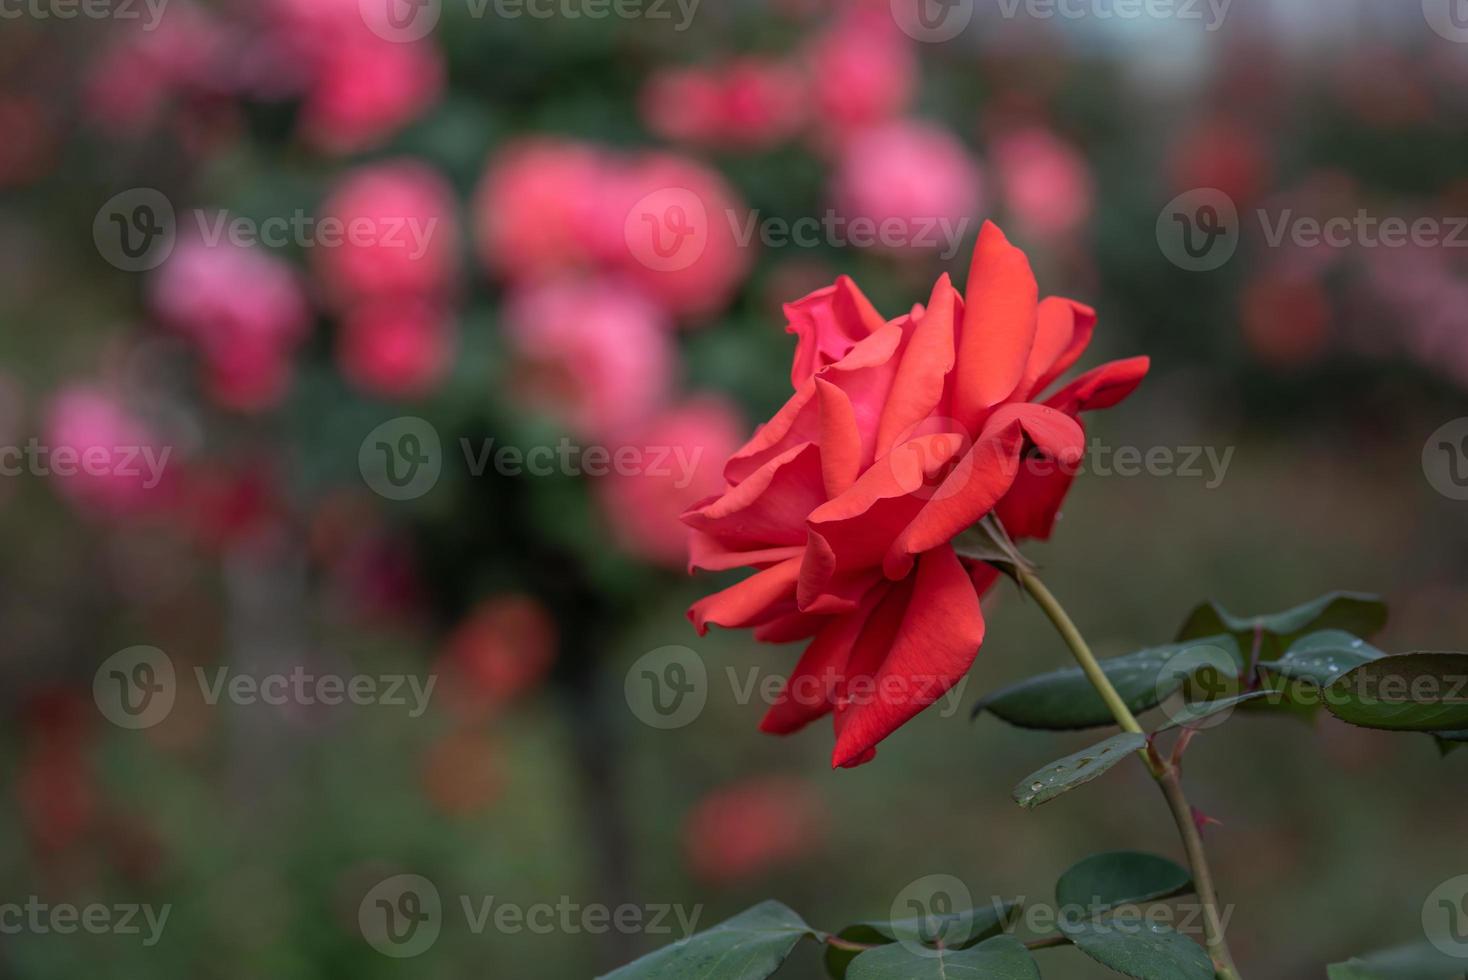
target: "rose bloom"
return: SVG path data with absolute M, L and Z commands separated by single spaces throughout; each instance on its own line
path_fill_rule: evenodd
M 916 88 L 918 66 L 909 40 L 898 28 L 889 11 L 871 6 L 862 8 L 853 7 L 808 46 L 805 57 L 810 78 L 813 115 L 830 131 L 827 135 L 839 141 L 847 133 L 897 116 L 908 108 Z
M 662 402 L 670 384 L 675 359 L 665 313 L 638 291 L 614 280 L 546 283 L 511 295 L 505 306 L 503 328 L 513 354 L 508 384 L 512 395 L 528 407 L 549 414 L 584 438 L 601 438 L 643 422 Z
M 684 515 L 693 530 L 690 565 L 709 570 L 753 567 L 754 575 L 693 605 L 688 615 L 701 634 L 712 625 L 754 629 L 756 638 L 770 642 L 810 641 L 761 728 L 784 735 L 832 712 L 836 736 L 833 766 L 855 766 L 874 758 L 876 744 L 949 690 L 968 670 L 985 636 L 979 597 L 997 578 L 994 568 L 957 554 L 951 540 L 990 513 L 1016 538 L 1048 538 L 1085 443 L 1078 413 L 1114 405 L 1133 391 L 1148 370 L 1146 357 L 1114 362 L 1088 372 L 1048 396 L 1044 393 L 1081 355 L 1093 334 L 1094 313 L 1069 299 L 1041 299 L 1028 260 L 993 224 L 983 226 L 963 296 L 942 276 L 927 305 L 886 321 L 848 279 L 795 305 L 800 360 L 794 396 L 725 464 L 726 489 Z
M 740 446 L 743 427 L 736 410 L 723 399 L 704 396 L 664 410 L 617 441 L 612 453 L 624 446 L 637 450 L 639 462 L 636 472 L 612 469 L 596 481 L 600 499 L 618 542 L 625 551 L 655 563 L 678 568 L 687 561 L 689 529 L 679 519 L 690 506 L 722 489 L 721 463 Z
M 414 299 L 365 304 L 349 313 L 343 320 L 338 335 L 337 355 L 343 374 L 356 386 L 369 393 L 392 399 L 406 399 L 420 397 L 433 391 L 451 366 L 455 343 L 455 323 L 451 316 L 436 304 Z
M 327 294 L 341 308 L 363 301 L 408 296 L 424 299 L 446 298 L 456 284 L 458 269 L 456 206 L 452 188 L 435 170 L 415 160 L 403 159 L 365 165 L 348 173 L 322 207 L 323 221 L 330 218 L 340 242 L 320 243 L 312 251 L 318 274 Z
M 642 91 L 641 110 L 651 131 L 669 140 L 738 149 L 765 149 L 792 137 L 804 123 L 806 95 L 803 76 L 797 69 L 778 61 L 756 58 L 744 58 L 716 68 L 691 67 L 666 70 L 653 76 Z
M 744 780 L 705 795 L 685 817 L 682 833 L 685 858 L 692 871 L 700 878 L 713 884 L 725 885 L 756 877 L 809 855 L 819 844 L 826 815 L 822 800 L 806 782 L 786 777 L 765 777 Z
M 872 233 L 880 240 L 884 223 L 901 228 L 897 240 L 885 246 L 903 249 L 941 248 L 950 244 L 944 229 L 961 230 L 978 209 L 980 180 L 978 166 L 962 143 L 946 129 L 923 121 L 903 120 L 868 129 L 853 137 L 845 146 L 832 184 L 837 210 L 849 220 L 862 219 L 875 224 Z
M 72 384 L 53 394 L 45 413 L 43 445 L 51 452 L 39 462 L 51 468 L 50 477 L 62 494 L 83 511 L 100 516 L 125 517 L 161 508 L 172 490 L 171 469 L 179 463 L 174 453 L 164 462 L 162 442 L 152 430 L 113 394 L 89 384 Z M 72 458 L 64 462 L 56 458 L 61 450 Z M 153 463 L 143 455 L 146 449 Z M 152 470 L 161 465 L 161 474 Z M 64 465 L 66 473 L 56 471 Z
M 1047 128 L 1032 126 L 1009 133 L 996 140 L 992 147 L 992 159 L 1001 193 L 1009 210 L 1026 232 L 1045 239 L 1063 239 L 1076 233 L 1091 215 L 1093 201 L 1093 186 L 1089 170 L 1083 158 L 1072 147 Z
M 483 600 L 452 630 L 438 663 L 440 670 L 455 679 L 449 687 L 449 704 L 468 721 L 529 694 L 543 683 L 557 659 L 559 640 L 556 622 L 541 602 L 529 595 L 509 594 Z

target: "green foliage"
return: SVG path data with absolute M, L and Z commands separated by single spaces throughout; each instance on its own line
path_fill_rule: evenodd
M 1093 855 L 1079 862 L 1063 873 L 1056 883 L 1056 900 L 1062 910 L 1084 907 L 1091 916 L 1124 905 L 1139 904 L 1188 893 L 1192 890 L 1192 878 L 1187 870 L 1169 859 L 1137 851 L 1116 851 Z
M 936 934 L 943 936 L 947 947 L 961 949 L 999 935 L 1012 925 L 1020 908 L 1019 901 L 995 901 L 991 906 L 945 915 L 886 921 L 871 921 L 854 924 L 841 931 L 837 937 L 848 942 L 866 945 L 884 945 L 902 940 L 919 941 Z M 851 963 L 859 955 L 857 951 L 828 946 L 825 959 L 828 973 L 835 978 L 845 977 Z
M 1210 959 L 1199 945 L 1168 927 L 1130 918 L 1086 922 L 1069 926 L 1065 930 L 1067 938 L 1091 959 L 1121 974 L 1141 980 L 1214 980 L 1215 972 Z
M 1326 690 L 1326 703 L 1332 713 L 1343 720 L 1359 726 L 1396 731 L 1434 732 L 1459 730 L 1468 727 L 1468 653 L 1414 653 L 1375 660 L 1354 669 L 1334 681 Z
M 1388 615 L 1387 604 L 1375 595 L 1347 592 L 1331 592 L 1314 600 L 1281 612 L 1253 617 L 1239 617 L 1211 600 L 1200 605 L 1188 615 L 1176 639 L 1185 640 L 1226 632 L 1237 638 L 1242 649 L 1250 650 L 1257 634 L 1260 640 L 1260 656 L 1273 658 L 1305 634 L 1325 630 L 1339 630 L 1366 637 L 1372 636 L 1385 625 Z
M 1468 971 L 1468 963 L 1461 959 L 1449 956 L 1425 941 L 1353 958 L 1346 962 L 1332 965 L 1328 968 L 1328 980 L 1461 980 Z
M 864 952 L 855 958 L 847 974 L 850 980 L 1039 980 L 1041 973 L 1030 952 L 1014 936 L 1000 935 L 965 950 L 919 950 L 903 945 L 891 945 Z
M 1145 747 L 1148 738 L 1144 735 L 1127 732 L 1119 734 L 1095 745 L 1066 757 L 1035 772 L 1017 785 L 1012 794 L 1015 801 L 1022 807 L 1031 808 L 1047 802 L 1100 776 L 1131 754 Z
M 801 939 L 818 935 L 797 914 L 779 902 L 767 901 L 706 931 L 659 950 L 607 975 L 605 980 L 762 980 L 775 973 Z

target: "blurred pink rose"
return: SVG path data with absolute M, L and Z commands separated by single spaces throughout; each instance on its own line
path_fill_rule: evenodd
M 150 285 L 151 309 L 157 318 L 194 343 L 204 361 L 211 393 L 224 406 L 240 410 L 256 410 L 276 405 L 289 386 L 291 355 L 308 334 L 312 315 L 304 288 L 293 267 L 261 249 L 245 247 L 223 240 L 212 246 L 199 237 L 181 239 L 175 251 L 155 275 Z
M 689 529 L 681 521 L 682 514 L 699 502 L 723 490 L 722 462 L 742 444 L 746 428 L 737 411 L 725 400 L 711 396 L 702 396 L 668 409 L 617 439 L 617 446 L 637 450 L 637 466 L 611 471 L 597 482 L 601 500 L 618 542 L 626 551 L 650 561 L 671 567 L 683 567 L 689 559 Z
M 799 861 L 819 848 L 827 816 L 822 800 L 809 783 L 790 777 L 768 776 L 745 779 L 707 794 L 686 815 L 682 832 L 685 858 L 694 875 L 713 884 L 729 884 L 761 875 Z
M 90 62 L 82 87 L 83 111 L 91 122 L 115 135 L 132 135 L 157 123 L 168 105 L 188 97 L 234 91 L 240 81 L 232 59 L 246 41 L 199 6 L 175 0 L 151 27 L 123 26 Z
M 750 57 L 712 68 L 695 67 L 668 69 L 653 76 L 644 88 L 641 100 L 642 112 L 650 130 L 666 139 L 718 147 L 754 149 L 768 148 L 793 136 L 805 121 L 807 95 L 801 71 L 780 61 Z
M 395 160 L 365 165 L 349 172 L 322 207 L 323 220 L 331 219 L 342 241 L 328 245 L 319 242 L 313 252 L 316 270 L 328 298 L 341 310 L 363 302 L 405 297 L 447 300 L 458 277 L 458 231 L 453 190 L 444 178 L 427 165 L 413 160 Z
M 62 494 L 82 511 L 104 517 L 131 516 L 164 506 L 164 498 L 174 487 L 169 467 L 177 462 L 155 433 L 114 395 L 96 386 L 76 383 L 54 392 L 45 410 L 43 447 L 48 454 L 34 463 L 46 467 L 46 474 Z
M 717 171 L 689 158 L 673 154 L 652 154 L 635 161 L 624 171 L 611 198 L 612 207 L 599 227 L 606 236 L 606 249 L 627 274 L 674 315 L 698 318 L 723 309 L 748 272 L 754 240 L 740 242 L 750 216 L 738 196 Z
M 916 88 L 917 64 L 909 39 L 901 32 L 889 12 L 871 6 L 853 7 L 810 43 L 805 54 L 812 90 L 813 114 L 837 141 L 854 130 L 900 115 L 909 107 Z
M 902 249 L 934 248 L 958 251 L 958 240 L 979 209 L 981 179 L 978 165 L 961 142 L 945 128 L 926 122 L 902 119 L 857 133 L 845 146 L 832 182 L 836 208 L 848 219 L 865 219 L 869 223 L 896 229 L 895 234 L 881 233 L 883 247 Z
M 434 303 L 411 300 L 364 304 L 347 315 L 342 322 L 338 339 L 338 355 L 343 375 L 364 391 L 389 398 L 407 399 L 428 394 L 442 380 L 451 364 L 455 341 L 455 325 L 451 316 Z
M 1075 234 L 1089 218 L 1093 207 L 1093 181 L 1085 161 L 1075 149 L 1047 128 L 1032 126 L 1007 133 L 992 143 L 992 159 L 998 184 L 1006 205 L 1026 234 L 1045 239 L 1060 240 Z
M 511 390 L 529 406 L 552 415 L 583 437 L 595 438 L 640 422 L 663 402 L 675 361 L 664 313 L 639 293 L 623 284 L 608 281 L 566 282 L 533 286 L 511 297 L 504 310 L 504 331 L 515 356 L 510 375 Z
M 481 257 L 491 271 L 513 279 L 538 279 L 591 265 L 596 257 L 594 226 L 605 190 L 609 159 L 603 151 L 576 141 L 536 136 L 507 145 L 491 162 L 475 198 L 476 231 Z

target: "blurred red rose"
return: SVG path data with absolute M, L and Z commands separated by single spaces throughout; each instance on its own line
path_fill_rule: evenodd
M 1222 191 L 1238 205 L 1246 205 L 1264 192 L 1272 176 L 1272 165 L 1266 140 L 1254 126 L 1232 116 L 1218 115 L 1205 118 L 1184 133 L 1171 150 L 1168 168 L 1174 190 L 1181 193 L 1197 189 L 1212 188 Z
M 505 306 L 503 327 L 515 361 L 508 383 L 513 394 L 531 408 L 548 413 L 586 439 L 602 437 L 641 422 L 661 404 L 669 387 L 675 360 L 664 313 L 637 291 L 615 281 L 545 283 L 513 294 Z
M 797 779 L 777 776 L 747 779 L 705 795 L 685 817 L 682 834 L 685 858 L 691 871 L 702 880 L 715 885 L 725 885 L 753 878 L 807 858 L 819 845 L 826 816 L 823 802 L 811 786 Z
M 852 137 L 844 147 L 832 184 L 836 207 L 850 221 L 860 219 L 875 228 L 862 233 L 877 236 L 877 246 L 892 250 L 955 248 L 981 204 L 979 167 L 960 140 L 942 127 L 921 121 L 901 120 L 867 129 Z M 850 229 L 854 242 L 858 230 Z
M 927 303 L 867 334 L 870 324 L 843 323 L 840 336 L 859 339 L 842 358 L 801 381 L 790 401 L 726 464 L 727 490 L 690 511 L 692 565 L 712 571 L 752 566 L 756 574 L 695 604 L 688 614 L 701 634 L 711 625 L 754 628 L 756 638 L 775 642 L 814 637 L 761 727 L 787 734 L 832 711 L 837 735 L 832 764 L 851 767 L 871 759 L 879 742 L 951 688 L 969 668 L 985 635 L 978 597 L 996 578 L 993 568 L 959 557 L 949 542 L 991 512 L 1017 537 L 1048 537 L 1075 470 L 1085 442 L 1078 413 L 1117 404 L 1138 385 L 1148 369 L 1146 357 L 1106 364 L 1046 397 L 1043 392 L 1078 359 L 1092 338 L 1092 311 L 1061 298 L 1041 300 L 1028 261 L 995 226 L 984 225 L 963 298 L 944 275 Z M 829 319 L 846 318 L 863 307 L 831 293 Z
M 1241 299 L 1241 313 L 1243 336 L 1250 349 L 1263 361 L 1277 368 L 1297 368 L 1316 360 L 1326 349 L 1330 319 L 1329 303 L 1323 287 L 1316 279 L 1265 273 L 1247 285 Z
M 455 323 L 451 315 L 435 304 L 413 299 L 369 303 L 355 309 L 344 318 L 338 337 L 338 356 L 344 376 L 364 391 L 387 398 L 402 399 L 420 397 L 431 392 L 443 378 L 451 365 L 455 344 Z
M 791 138 L 806 120 L 805 79 L 799 69 L 780 61 L 750 57 L 712 68 L 694 67 L 667 69 L 651 77 L 641 95 L 642 113 L 651 131 L 669 140 L 736 149 L 764 149 Z
M 5 134 L 4 144 L 0 144 L 0 188 L 21 186 L 41 177 L 49 167 L 54 155 L 56 135 L 42 105 L 38 100 L 24 96 L 0 94 L 0 131 Z
M 447 181 L 429 166 L 413 159 L 399 159 L 361 166 L 347 173 L 322 207 L 323 226 L 341 233 L 341 241 L 318 241 L 312 251 L 316 270 L 328 296 L 341 310 L 362 302 L 406 298 L 448 300 L 455 287 L 458 275 L 458 233 L 455 196 Z
M 656 563 L 678 568 L 687 562 L 689 529 L 679 519 L 690 506 L 722 488 L 721 464 L 740 444 L 743 425 L 736 410 L 723 399 L 706 395 L 663 411 L 618 440 L 612 455 L 629 450 L 635 452 L 635 466 L 614 467 L 596 484 L 616 538 L 624 550 Z
M 90 740 L 87 705 L 74 693 L 55 691 L 40 696 L 29 702 L 24 717 L 25 738 L 14 783 L 22 820 L 35 846 L 43 855 L 63 851 L 76 842 L 95 821 L 98 808 L 96 785 L 87 756 Z
M 460 713 L 472 719 L 528 694 L 544 681 L 556 659 L 559 639 L 555 620 L 539 601 L 527 595 L 512 594 L 493 597 L 478 604 L 448 637 L 437 670 L 448 675 L 443 682 L 445 695 Z

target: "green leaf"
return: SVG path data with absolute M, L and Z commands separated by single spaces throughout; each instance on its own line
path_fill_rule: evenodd
M 1260 665 L 1276 675 L 1294 680 L 1304 680 L 1325 687 L 1352 669 L 1374 660 L 1382 659 L 1385 654 L 1358 637 L 1340 630 L 1325 630 L 1306 635 L 1293 642 L 1281 659 Z
M 1086 922 L 1063 927 L 1066 936 L 1085 954 L 1102 965 L 1137 980 L 1214 980 L 1215 972 L 1209 957 L 1199 945 L 1168 927 L 1130 918 Z
M 604 980 L 762 980 L 775 973 L 799 941 L 817 934 L 797 914 L 779 902 L 767 901 L 707 930 L 650 954 L 605 976 Z
M 987 940 L 966 950 L 930 949 L 918 950 L 905 945 L 891 945 L 863 952 L 853 961 L 847 975 L 850 980 L 1040 980 L 1041 974 L 1033 957 L 1021 942 L 1012 936 L 1002 935 Z
M 1468 727 L 1468 653 L 1414 653 L 1371 661 L 1341 676 L 1325 690 L 1325 700 L 1329 710 L 1344 721 L 1365 727 L 1398 731 L 1450 731 Z
M 1238 674 L 1245 666 L 1236 641 L 1231 636 L 1221 635 L 1143 650 L 1099 662 L 1104 672 L 1132 712 L 1147 711 L 1183 687 L 1190 677 L 1206 667 Z M 1035 676 L 994 693 L 976 706 L 975 715 L 986 709 L 1008 723 L 1025 728 L 1045 730 L 1075 730 L 1115 724 L 1112 714 L 1078 666 Z
M 1016 577 L 1019 570 L 1034 572 L 1037 567 L 1023 555 L 995 516 L 991 513 L 958 535 L 952 543 L 955 552 L 962 557 L 991 564 L 1012 577 Z
M 1015 801 L 1022 807 L 1031 808 L 1047 802 L 1098 777 L 1147 744 L 1146 735 L 1125 732 L 1066 757 L 1035 772 L 1017 785 L 1012 794 Z
M 1328 968 L 1328 980 L 1461 980 L 1468 971 L 1468 962 L 1449 955 L 1424 942 L 1383 951 L 1352 959 L 1346 962 L 1332 965 Z
M 1182 727 L 1200 727 L 1202 722 L 1222 712 L 1229 711 L 1238 706 L 1274 694 L 1269 691 L 1252 691 L 1244 694 L 1218 700 L 1197 702 L 1186 705 L 1173 714 L 1169 723 L 1157 729 L 1159 733 Z
M 1388 607 L 1379 597 L 1362 593 L 1332 592 L 1304 604 L 1282 612 L 1254 617 L 1239 617 L 1214 602 L 1205 602 L 1194 609 L 1179 632 L 1178 639 L 1185 640 L 1225 632 L 1234 636 L 1245 650 L 1251 650 L 1256 630 L 1262 632 L 1266 641 L 1261 652 L 1271 658 L 1290 646 L 1295 639 L 1314 631 L 1336 629 L 1367 637 L 1375 634 L 1386 624 Z
M 1433 733 L 1441 755 L 1445 756 L 1468 743 L 1468 730 L 1462 731 L 1442 731 Z
M 900 939 L 921 941 L 936 934 L 944 937 L 948 946 L 961 949 L 1002 933 L 1013 924 L 1021 905 L 1019 900 L 996 900 L 992 905 L 951 914 L 883 921 L 872 921 L 857 923 L 840 931 L 837 936 L 846 941 L 870 945 L 879 945 L 896 942 Z M 825 958 L 828 973 L 835 978 L 844 977 L 857 952 L 828 945 Z M 961 941 L 954 941 L 953 937 L 963 937 Z
M 1082 918 L 1093 918 L 1108 910 L 1124 905 L 1145 903 L 1190 892 L 1193 886 L 1190 872 L 1169 859 L 1143 852 L 1116 851 L 1096 854 L 1082 860 L 1063 873 L 1056 883 L 1056 899 L 1065 920 L 1077 920 L 1071 909 L 1083 910 Z

